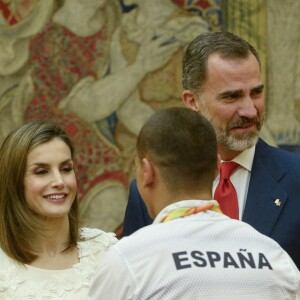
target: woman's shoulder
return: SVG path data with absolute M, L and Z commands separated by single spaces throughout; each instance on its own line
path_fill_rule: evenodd
M 117 240 L 115 233 L 111 232 L 107 232 L 100 230 L 102 229 L 94 228 L 82 227 L 80 230 L 80 241 L 92 241 L 98 243 L 113 243 L 113 244 L 118 241 Z
M 115 244 L 119 240 L 115 236 L 115 234 L 111 232 L 105 232 L 99 229 L 84 227 L 80 229 L 80 241 L 78 242 L 79 256 L 81 260 L 85 258 L 95 258 L 102 256 L 105 252 L 109 250 L 109 248 Z
M 47 299 L 79 299 L 86 298 L 87 291 L 93 279 L 94 273 L 102 258 L 109 248 L 118 241 L 113 233 L 107 233 L 99 229 L 81 228 L 80 233 L 80 240 L 77 245 L 80 262 L 76 264 L 71 268 L 62 270 L 51 270 L 41 269 L 18 263 L 9 257 L 0 249 L 0 260 L 1 264 L 0 271 L 0 295 L 8 299 Z

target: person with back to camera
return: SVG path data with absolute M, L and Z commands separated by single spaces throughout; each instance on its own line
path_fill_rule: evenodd
M 223 162 L 232 161 L 238 164 L 230 179 L 234 187 L 237 199 L 233 210 L 226 206 L 227 201 L 223 202 L 220 194 L 216 193 L 220 175 L 215 178 L 213 189 L 214 198 L 220 202 L 221 209 L 226 214 L 250 224 L 260 232 L 274 239 L 287 251 L 300 269 L 300 184 L 300 156 L 271 146 L 258 137 L 259 132 L 263 124 L 265 109 L 263 90 L 264 86 L 261 80 L 260 60 L 256 51 L 250 44 L 234 34 L 227 32 L 209 32 L 198 36 L 188 46 L 183 58 L 183 71 L 182 80 L 184 89 L 182 96 L 185 106 L 202 114 L 211 122 L 217 134 L 218 152 Z M 147 210 L 137 189 L 135 180 L 131 184 L 129 198 L 124 221 L 124 236 L 128 235 L 142 227 L 152 223 L 152 218 L 148 215 Z M 229 165 L 225 163 L 221 165 L 221 171 L 223 166 Z
M 212 184 L 219 165 L 217 150 L 217 142 L 213 127 L 203 116 L 187 108 L 172 107 L 158 112 L 149 119 L 142 128 L 137 140 L 136 173 L 138 190 L 143 198 L 154 223 L 141 229 L 130 236 L 124 238 L 112 247 L 100 264 L 88 295 L 90 300 L 103 299 L 125 300 L 162 299 L 167 300 L 176 299 L 236 299 L 240 300 L 251 299 L 269 300 L 280 299 L 300 299 L 300 273 L 292 260 L 277 242 L 257 231 L 250 225 L 223 215 L 216 200 L 212 200 Z
M 70 139 L 57 123 L 47 121 L 35 121 L 21 127 L 10 133 L 3 143 L 0 150 L 0 257 L 1 264 L 0 273 L 0 299 L 85 299 L 96 268 L 105 252 L 117 241 L 113 233 L 106 233 L 98 229 L 78 228 L 78 219 L 77 186 L 73 162 L 73 147 Z

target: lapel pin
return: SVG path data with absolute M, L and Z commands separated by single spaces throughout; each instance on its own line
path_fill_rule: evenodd
M 281 203 L 280 199 L 277 199 L 273 202 L 278 206 L 282 205 L 281 204 Z

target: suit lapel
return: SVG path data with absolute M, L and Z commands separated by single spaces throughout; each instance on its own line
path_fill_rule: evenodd
M 244 212 L 242 220 L 251 225 L 263 234 L 270 236 L 273 228 L 287 200 L 287 194 L 278 183 L 285 174 L 285 170 L 272 158 L 272 147 L 269 146 L 261 140 L 257 144 L 253 163 L 247 198 Z

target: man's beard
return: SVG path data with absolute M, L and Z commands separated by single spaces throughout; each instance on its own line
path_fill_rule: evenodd
M 244 117 L 242 117 L 238 120 L 230 122 L 227 126 L 226 129 L 222 129 L 217 126 L 211 117 L 209 113 L 207 108 L 203 105 L 201 105 L 201 113 L 204 117 L 208 119 L 214 128 L 217 137 L 217 141 L 220 145 L 224 146 L 229 149 L 240 152 L 252 147 L 257 143 L 258 139 L 258 134 L 263 124 L 263 116 L 261 119 L 258 117 L 251 119 Z M 231 134 L 231 129 L 238 127 L 242 127 L 249 124 L 256 124 L 257 130 L 250 132 L 245 132 L 235 136 Z

